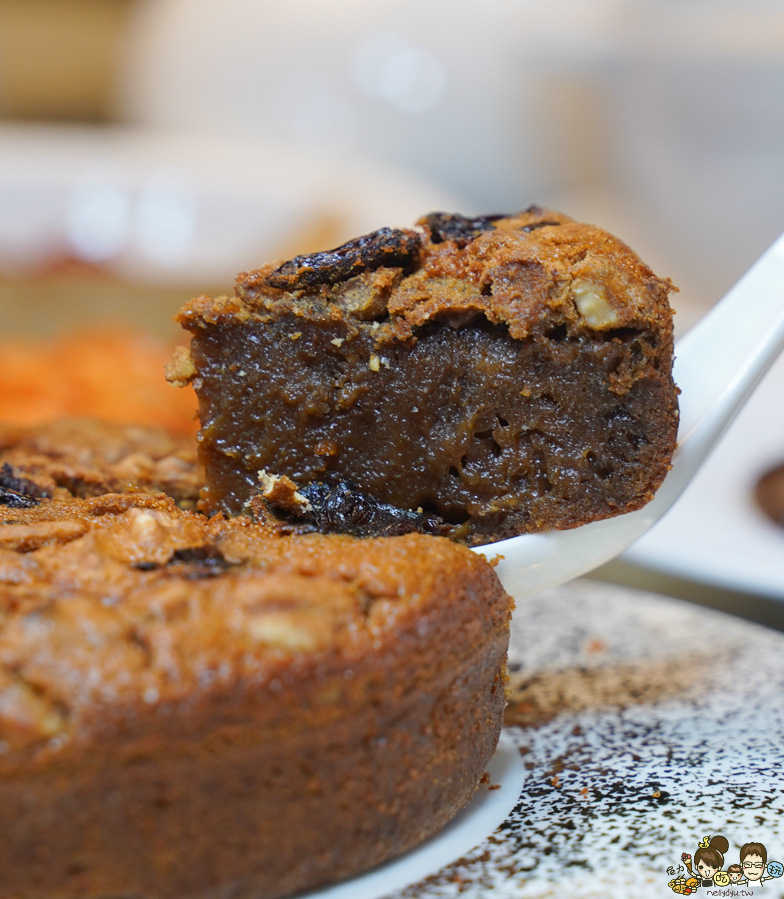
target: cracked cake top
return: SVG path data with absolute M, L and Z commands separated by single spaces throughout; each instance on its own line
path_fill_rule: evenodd
M 196 298 L 179 313 L 178 321 L 192 331 L 201 321 L 215 323 L 250 319 L 269 320 L 292 314 L 314 319 L 344 320 L 352 332 L 365 323 L 376 326 L 377 344 L 408 338 L 429 321 L 437 318 L 458 327 L 483 314 L 492 324 L 505 324 L 516 340 L 534 335 L 545 318 L 550 328 L 554 317 L 573 334 L 619 329 L 659 327 L 670 319 L 667 296 L 674 289 L 670 280 L 657 277 L 624 243 L 599 228 L 577 222 L 560 213 L 534 206 L 516 215 L 471 217 L 437 212 L 421 218 L 413 230 L 383 228 L 330 251 L 300 256 L 283 263 L 275 262 L 238 276 L 234 297 Z

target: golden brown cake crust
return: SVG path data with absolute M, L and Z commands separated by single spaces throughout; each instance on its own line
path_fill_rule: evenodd
M 276 897 L 349 876 L 408 849 L 442 827 L 471 796 L 491 756 L 500 729 L 510 602 L 489 565 L 480 557 L 450 542 L 420 535 L 368 540 L 337 536 L 276 537 L 244 516 L 229 521 L 181 511 L 163 495 L 125 494 L 64 501 L 43 501 L 26 509 L 0 506 L 0 856 L 0 899 L 89 899 L 108 896 L 194 897 L 219 889 L 234 896 Z
M 0 488 L 40 498 L 86 497 L 125 492 L 167 493 L 185 508 L 195 507 L 203 481 L 203 473 L 197 461 L 195 441 L 191 437 L 175 434 L 158 426 L 115 423 L 92 418 L 61 418 L 40 425 L 24 426 L 0 423 Z
M 270 276 L 281 266 L 278 261 L 237 277 L 236 297 L 197 297 L 183 308 L 177 318 L 186 327 L 197 327 L 200 320 L 214 325 L 232 319 L 277 318 L 290 314 L 340 319 L 350 325 L 386 314 L 390 317 L 374 335 L 379 344 L 410 338 L 416 328 L 440 317 L 481 313 L 492 323 L 506 325 L 514 339 L 524 339 L 556 313 L 563 322 L 582 330 L 597 330 L 589 326 L 574 302 L 573 282 L 592 282 L 606 291 L 610 320 L 598 325 L 598 330 L 625 327 L 653 326 L 667 331 L 672 317 L 666 298 L 674 288 L 670 280 L 659 278 L 624 243 L 598 227 L 577 222 L 558 212 L 533 206 L 522 213 L 492 221 L 493 229 L 482 232 L 468 242 L 445 239 L 434 244 L 426 216 L 422 221 L 422 252 L 416 271 L 407 276 L 401 268 L 375 268 L 346 282 L 322 285 L 316 290 L 284 290 L 270 286 Z M 526 273 L 521 292 L 520 270 Z

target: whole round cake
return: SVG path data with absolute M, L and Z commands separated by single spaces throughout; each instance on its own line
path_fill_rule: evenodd
M 95 899 L 109 897 L 278 897 L 342 879 L 399 855 L 436 832 L 470 799 L 494 750 L 502 720 L 510 602 L 488 562 L 461 546 L 421 534 L 363 540 L 340 535 L 283 536 L 248 515 L 229 520 L 182 510 L 164 494 L 125 493 L 83 498 L 42 499 L 4 488 L 0 507 L 0 899 Z

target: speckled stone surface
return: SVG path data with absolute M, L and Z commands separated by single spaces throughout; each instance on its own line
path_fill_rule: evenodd
M 572 899 L 627 897 L 642 899 L 675 895 L 669 885 L 685 851 L 693 856 L 705 835 L 723 834 L 730 841 L 724 868 L 738 861 L 741 844 L 761 841 L 767 848 L 769 860 L 784 860 L 784 635 L 724 614 L 679 601 L 594 582 L 582 581 L 517 602 L 510 653 L 513 692 L 507 712 L 508 730 L 522 753 L 527 773 L 519 803 L 501 827 L 466 857 L 391 897 L 402 899 L 565 897 Z M 753 893 L 771 898 L 784 896 L 784 877 L 758 885 Z M 749 887 L 701 888 L 698 895 L 753 895 Z

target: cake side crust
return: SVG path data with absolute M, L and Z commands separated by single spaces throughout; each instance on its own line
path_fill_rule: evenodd
M 245 517 L 228 521 L 181 511 L 166 497 L 128 494 L 65 502 L 45 501 L 27 509 L 0 508 L 0 534 L 17 534 L 0 549 L 0 831 L 0 897 L 201 896 L 207 883 L 230 885 L 237 895 L 276 897 L 350 875 L 404 851 L 440 828 L 470 798 L 494 749 L 501 724 L 510 602 L 485 560 L 446 541 L 417 535 L 366 541 L 337 536 L 277 537 Z

